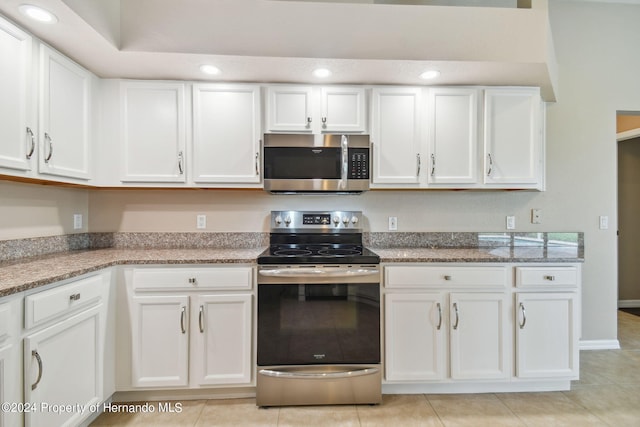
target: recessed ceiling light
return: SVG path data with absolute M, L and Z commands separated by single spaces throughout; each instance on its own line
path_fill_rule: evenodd
M 436 70 L 428 70 L 419 75 L 421 79 L 423 79 L 427 80 L 436 78 L 440 76 L 440 72 Z
M 200 71 L 206 74 L 211 75 L 216 75 L 221 73 L 220 69 L 212 65 L 208 65 L 206 64 L 200 66 Z
M 313 71 L 313 75 L 316 77 L 321 78 L 326 78 L 330 76 L 332 74 L 330 70 L 325 68 L 318 68 Z
M 19 7 L 19 11 L 24 15 L 32 19 L 43 23 L 54 24 L 58 22 L 57 17 L 52 13 L 40 7 L 32 5 L 24 4 Z

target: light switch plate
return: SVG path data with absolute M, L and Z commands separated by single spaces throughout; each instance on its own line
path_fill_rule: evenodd
M 397 229 L 397 217 L 389 217 L 388 220 L 388 230 L 391 231 L 396 231 Z
M 506 228 L 509 230 L 513 230 L 516 228 L 515 225 L 515 216 L 507 216 L 506 219 Z
M 202 215 L 197 215 L 196 224 L 197 229 L 206 229 L 206 224 L 207 220 L 206 215 L 204 215 L 200 214 Z
M 599 227 L 601 230 L 605 230 L 608 229 L 609 226 L 608 221 L 608 216 L 599 216 Z
M 74 214 L 73 217 L 73 227 L 75 230 L 82 229 L 82 214 Z

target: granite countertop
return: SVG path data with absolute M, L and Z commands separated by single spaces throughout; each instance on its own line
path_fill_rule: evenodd
M 7 296 L 116 265 L 159 264 L 203 264 L 232 263 L 253 264 L 268 244 L 268 236 L 254 234 L 240 235 L 230 234 L 216 235 L 217 241 L 225 243 L 225 247 L 169 248 L 142 248 L 114 247 L 99 249 L 68 250 L 44 255 L 24 257 L 0 262 L 0 297 Z M 478 238 L 479 233 L 403 233 L 390 236 L 384 233 L 369 233 L 365 245 L 380 256 L 382 263 L 418 262 L 543 263 L 584 262 L 584 246 L 579 232 L 579 244 L 569 245 L 551 241 L 545 237 L 542 245 L 539 239 L 509 237 L 505 241 L 502 235 Z M 176 243 L 176 235 L 134 235 L 116 235 L 117 239 L 132 239 L 136 242 L 162 243 L 163 238 L 172 244 Z M 204 244 L 189 234 L 184 234 L 184 244 Z M 239 247 L 234 247 L 230 242 L 237 243 Z
M 204 264 L 227 263 L 254 263 L 259 255 L 266 247 L 257 248 L 226 249 L 106 249 L 75 251 L 65 252 L 0 263 L 0 297 L 6 296 L 108 267 L 116 265 L 141 264 Z

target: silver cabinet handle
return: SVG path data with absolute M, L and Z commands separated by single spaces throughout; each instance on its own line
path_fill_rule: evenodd
M 436 162 L 435 158 L 435 154 L 431 154 L 431 176 L 433 177 L 435 174 Z
M 327 127 L 327 117 L 322 117 L 321 122 L 322 120 L 322 127 L 325 128 Z
M 48 156 L 45 157 L 44 162 L 47 163 L 49 162 L 52 157 L 53 153 L 53 145 L 52 140 L 49 134 L 45 132 L 44 134 L 45 142 L 47 142 L 49 146 L 49 152 Z
M 421 167 L 421 160 L 420 155 L 418 152 L 416 155 L 417 167 L 416 177 L 420 175 Z
M 184 335 L 186 332 L 185 320 L 186 316 L 186 308 L 184 305 L 181 309 L 181 313 L 180 322 L 181 331 Z
M 255 157 L 255 172 L 258 177 L 259 175 L 259 152 L 256 152 Z
M 551 281 L 555 281 L 555 276 L 551 275 L 545 275 L 544 278 L 544 280 Z
M 454 302 L 453 304 L 453 308 L 455 313 L 455 322 L 452 329 L 457 330 L 459 323 L 459 313 L 457 303 Z
M 487 176 L 490 176 L 492 172 L 493 166 L 493 162 L 492 157 L 490 153 L 488 153 L 487 156 L 488 156 L 489 166 L 487 173 Z
M 193 285 L 197 284 L 197 280 L 194 276 L 194 278 L 190 278 L 188 279 L 188 283 L 193 284 L 195 284 Z
M 79 294 L 81 293 L 77 293 L 75 294 L 71 294 L 69 298 L 70 298 L 70 301 L 76 301 L 80 300 L 81 295 Z
M 441 305 L 438 301 L 437 305 L 438 315 L 439 316 L 438 319 L 437 330 L 440 330 L 442 325 L 442 312 Z
M 205 332 L 204 331 L 204 307 L 202 304 L 199 309 L 199 328 L 201 333 Z
M 310 127 L 312 122 L 312 118 L 311 117 L 307 117 L 306 127 L 308 128 Z
M 178 154 L 178 167 L 180 175 L 183 175 L 184 173 L 183 160 L 183 151 L 179 151 Z
M 444 279 L 445 281 L 449 281 L 452 280 L 452 276 L 450 275 L 444 275 Z
M 38 364 L 38 375 L 35 383 L 31 385 L 31 389 L 34 390 L 36 389 L 38 385 L 41 380 L 43 371 L 43 365 L 41 357 L 38 352 L 37 350 L 32 350 L 32 357 L 35 357 Z
M 520 305 L 519 306 L 522 314 L 522 321 L 519 325 L 520 329 L 522 329 L 525 327 L 526 323 L 526 313 L 525 308 L 522 302 L 518 304 Z
M 30 140 L 30 147 L 29 151 L 26 155 L 26 159 L 31 159 L 35 149 L 35 139 L 34 135 L 32 131 L 29 127 L 26 127 L 26 132 Z

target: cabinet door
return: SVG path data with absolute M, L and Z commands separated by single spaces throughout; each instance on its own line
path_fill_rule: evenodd
M 577 380 L 579 368 L 578 329 L 577 314 L 575 310 L 576 293 L 517 293 L 516 299 L 516 374 L 518 378 L 563 377 Z
M 504 186 L 527 187 L 533 187 L 541 181 L 542 177 L 541 156 L 543 149 L 542 120 L 542 107 L 538 88 L 532 88 L 510 89 L 485 89 L 484 144 L 485 150 L 484 179 L 485 184 L 500 184 Z
M 204 386 L 209 385 L 240 384 L 250 384 L 252 379 L 252 314 L 252 297 L 248 294 L 236 295 L 199 295 L 194 297 L 197 313 L 193 312 L 192 342 L 192 385 Z
M 451 378 L 456 379 L 503 379 L 509 376 L 508 365 L 507 326 L 509 322 L 507 316 L 507 303 L 505 293 L 451 293 L 450 298 L 450 348 Z
M 429 90 L 428 103 L 427 125 L 430 150 L 429 167 L 429 184 L 473 184 L 477 182 L 478 91 L 474 89 L 435 88 Z
M 387 293 L 385 297 L 385 380 L 390 381 L 402 381 L 435 380 L 444 378 L 445 369 L 444 358 L 445 351 L 444 336 L 445 322 L 443 318 L 443 312 L 444 308 L 442 295 L 438 293 Z
M 188 297 L 183 295 L 175 296 L 133 296 L 132 301 L 132 369 L 133 385 L 139 387 L 187 386 L 188 382 L 188 329 L 189 324 Z
M 267 130 L 271 132 L 285 131 L 304 132 L 312 132 L 313 128 L 312 97 L 312 88 L 308 86 L 272 86 L 267 88 Z
M 91 76 L 89 72 L 55 51 L 41 44 L 40 53 L 40 112 L 39 131 L 40 139 L 39 172 L 64 177 L 90 179 L 90 118 Z
M 194 182 L 229 183 L 260 183 L 260 177 L 260 87 L 252 85 L 193 85 L 193 132 L 194 146 L 193 161 L 194 171 L 193 178 Z
M 419 122 L 419 111 L 421 92 L 420 88 L 374 88 L 372 94 L 372 119 L 371 138 L 373 145 L 373 174 L 372 183 L 377 184 L 418 184 L 420 180 L 420 174 L 422 166 L 421 152 L 422 144 Z
M 0 70 L 0 115 L 0 167 L 23 171 L 31 170 L 31 159 L 35 151 L 35 141 L 33 117 L 30 113 L 31 103 L 30 83 L 31 75 L 31 62 L 32 40 L 30 36 L 5 20 L 0 18 Z
M 123 82 L 121 86 L 122 142 L 123 146 L 122 181 L 127 182 L 185 182 L 185 146 L 184 85 L 179 83 L 147 82 Z
M 100 305 L 29 336 L 24 339 L 24 394 L 25 402 L 37 403 L 38 411 L 25 413 L 25 426 L 63 426 L 79 425 L 82 420 L 92 414 L 87 406 L 98 404 L 102 401 L 103 362 L 100 350 L 99 335 Z M 60 413 L 43 409 L 41 405 L 73 405 L 74 409 L 84 404 L 84 411 L 80 410 L 65 411 Z
M 324 132 L 365 132 L 366 127 L 365 120 L 366 115 L 365 110 L 365 92 L 364 88 L 356 87 L 341 87 L 323 87 L 321 90 L 322 112 L 321 123 L 321 130 Z
M 21 376 L 20 351 L 19 347 L 15 345 L 10 344 L 5 346 L 0 345 L 0 402 L 5 403 L 17 403 L 22 402 L 22 396 L 20 376 Z M 8 411 L 2 410 L 0 413 L 0 427 L 7 427 L 20 425 L 22 418 L 22 414 L 18 411 Z

